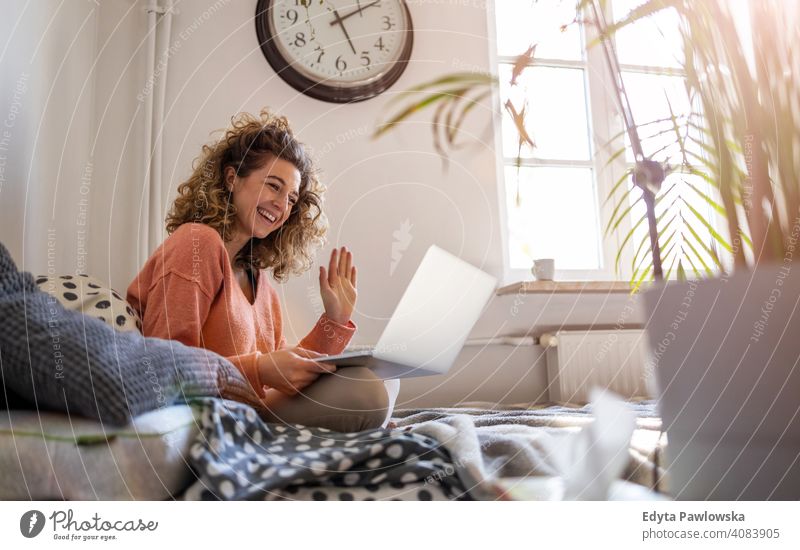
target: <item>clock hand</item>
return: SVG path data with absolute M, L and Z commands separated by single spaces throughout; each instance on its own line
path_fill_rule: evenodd
M 331 25 L 335 24 L 339 24 L 346 37 L 349 44 L 354 54 L 356 54 L 356 51 L 353 45 L 349 35 L 343 23 L 343 19 L 339 15 L 337 10 L 333 8 L 333 12 L 336 18 L 331 24 Z
M 380 4 L 380 0 L 376 0 L 371 3 L 361 7 L 359 2 L 359 8 L 352 11 L 341 17 L 330 22 L 331 27 L 335 24 L 339 23 L 339 19 L 342 21 L 354 15 L 362 12 L 366 9 L 373 6 Z

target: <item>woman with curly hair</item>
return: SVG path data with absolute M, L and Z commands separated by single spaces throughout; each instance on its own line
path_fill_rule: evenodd
M 383 381 L 365 367 L 337 367 L 313 360 L 323 355 L 342 353 L 357 328 L 350 318 L 355 306 L 357 272 L 351 252 L 344 247 L 332 251 L 328 267 L 319 266 L 320 292 L 325 311 L 310 332 L 296 347 L 288 347 L 284 337 L 279 296 L 268 280 L 268 270 L 277 281 L 308 270 L 328 228 L 322 209 L 323 186 L 317 179 L 312 162 L 285 119 L 262 110 L 259 118 L 245 113 L 236 116 L 219 141 L 204 146 L 190 178 L 178 187 L 178 195 L 167 217 L 168 239 L 157 249 L 128 288 L 127 299 L 142 317 L 144 335 L 176 340 L 188 345 L 206 348 L 226 357 L 240 370 L 261 397 L 269 413 L 266 421 L 298 423 L 349 432 L 387 425 L 399 387 L 399 380 Z

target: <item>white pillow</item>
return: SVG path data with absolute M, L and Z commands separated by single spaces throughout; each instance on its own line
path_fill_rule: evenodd
M 200 429 L 191 406 L 183 404 L 158 409 L 136 417 L 128 427 L 110 429 L 95 421 L 62 413 L 19 410 L 0 411 L 0 500 L 161 500 L 181 492 L 196 479 L 186 459 L 189 449 Z
M 104 321 L 119 331 L 141 330 L 141 320 L 138 314 L 120 294 L 106 284 L 96 278 L 83 274 L 79 275 L 57 275 L 49 276 L 41 275 L 35 277 L 36 283 L 42 291 L 58 299 L 66 309 L 75 310 Z

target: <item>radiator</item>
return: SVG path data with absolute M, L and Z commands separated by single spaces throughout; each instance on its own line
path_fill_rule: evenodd
M 606 388 L 625 398 L 652 398 L 653 381 L 651 377 L 652 369 L 648 368 L 647 338 L 644 330 L 607 330 L 573 331 L 566 330 L 542 335 L 539 339 L 540 345 L 546 348 L 546 359 L 550 400 L 561 403 L 584 404 L 588 402 L 590 390 L 594 387 Z

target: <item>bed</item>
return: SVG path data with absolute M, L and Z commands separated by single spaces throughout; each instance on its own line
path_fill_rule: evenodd
M 491 403 L 467 403 L 451 408 L 395 410 L 393 428 L 338 434 L 321 428 L 264 423 L 248 403 L 259 406 L 248 383 L 235 367 L 212 352 L 139 335 L 140 321 L 118 293 L 91 277 L 66 275 L 34 278 L 31 274 L 19 271 L 0 242 L 0 316 L 5 322 L 0 420 L 0 499 L 273 500 L 488 500 L 518 498 L 515 480 L 538 479 L 579 479 L 566 464 L 575 459 L 589 468 L 606 465 L 591 454 L 593 448 L 604 448 L 616 437 L 614 474 L 648 489 L 663 489 L 663 475 L 658 466 L 665 440 L 654 402 L 616 402 L 630 429 L 622 437 L 596 429 L 599 425 L 615 426 L 596 413 L 609 409 L 545 404 L 498 405 Z M 608 492 L 572 492 L 571 498 L 604 498 Z M 61 368 L 70 376 L 53 375 L 54 342 L 58 342 L 56 369 Z M 51 331 L 53 320 L 58 320 L 56 338 Z M 580 450 L 574 442 L 592 443 Z
M 59 414 L 20 410 L 2 411 L 0 424 L 0 498 L 6 500 L 32 499 L 99 500 L 143 499 L 210 500 L 491 500 L 521 498 L 510 481 L 557 475 L 559 466 L 554 451 L 594 421 L 591 406 L 578 407 L 547 404 L 497 405 L 478 401 L 451 408 L 399 409 L 393 415 L 394 428 L 341 434 L 320 428 L 264 423 L 249 405 L 209 396 L 139 415 L 128 427 L 107 429 L 97 422 Z M 650 490 L 664 490 L 663 473 L 657 465 L 665 443 L 654 401 L 628 403 L 636 418 L 636 427 L 631 438 L 622 478 Z

